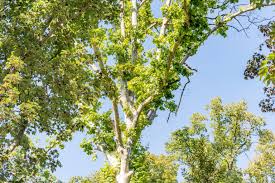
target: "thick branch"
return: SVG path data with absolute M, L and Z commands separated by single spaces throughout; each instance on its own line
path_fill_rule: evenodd
M 137 1 L 138 0 L 132 0 L 132 26 L 135 32 L 137 29 L 138 23 L 137 19 L 138 19 Z M 138 54 L 137 51 L 137 47 L 136 43 L 137 41 L 135 37 L 135 34 L 134 37 L 132 41 L 132 61 L 134 64 L 137 59 Z
M 101 54 L 99 49 L 96 44 L 91 45 L 93 46 L 94 53 L 96 57 L 97 61 L 99 65 L 99 67 L 102 73 L 105 73 L 105 70 Z
M 133 114 L 133 110 L 134 111 L 132 102 L 130 98 L 130 93 L 127 87 L 127 81 L 122 78 L 121 77 L 120 83 L 121 81 L 121 93 L 120 100 L 123 107 L 127 107 L 125 106 L 127 105 Z M 120 26 L 122 38 L 122 40 L 124 39 L 126 35 L 125 30 L 124 13 L 124 8 L 125 10 L 124 4 L 124 0 L 121 0 L 120 3 Z M 136 17 L 133 15 L 136 19 L 135 23 L 133 23 L 133 26 L 136 26 L 137 24 L 137 17 Z M 137 13 L 137 9 L 136 8 L 135 13 Z M 134 10 L 133 13 L 134 14 Z
M 166 30 L 168 21 L 169 21 L 167 17 L 163 17 L 163 20 L 162 25 L 160 31 L 160 36 L 164 35 Z M 166 1 L 165 5 L 168 6 L 172 5 L 171 4 L 171 0 L 166 0 Z
M 134 29 L 137 28 L 137 23 L 138 25 L 137 20 L 138 13 L 137 4 L 137 0 L 132 0 L 132 25 Z
M 130 127 L 134 127 L 132 128 L 136 127 L 138 120 L 139 117 L 144 107 L 146 106 L 154 99 L 156 95 L 152 95 L 150 96 L 141 103 L 136 110 L 133 116 L 132 126 Z
M 165 73 L 164 82 L 166 82 L 169 74 L 169 71 L 171 67 L 173 59 L 175 55 L 177 49 L 179 45 L 179 43 L 180 42 L 176 41 L 171 52 L 170 52 L 168 57 L 166 70 Z
M 117 142 L 117 144 L 119 148 L 123 147 L 122 137 L 121 136 L 120 121 L 119 117 L 118 106 L 115 100 L 114 102 L 113 100 L 112 104 L 114 115 L 114 129 Z
M 167 27 L 168 21 L 169 21 L 167 17 L 163 17 L 162 25 L 160 29 L 160 33 L 159 35 L 160 37 L 164 35 Z M 157 59 L 158 61 L 161 57 L 161 50 L 159 49 L 157 49 Z M 165 5 L 169 7 L 171 4 L 171 0 L 166 0 L 166 1 Z
M 125 9 L 124 4 L 124 0 L 120 0 L 120 22 L 121 34 L 124 39 L 126 35 L 125 30 L 124 14 L 124 7 Z
M 129 108 L 132 114 L 136 111 L 135 110 L 133 104 L 133 103 L 130 98 L 128 89 L 123 87 L 127 86 L 127 84 L 126 83 L 122 83 L 121 92 L 120 98 L 121 104 L 123 108 Z M 127 81 L 123 81 L 121 82 L 125 82 Z
M 152 95 L 150 96 L 141 103 L 138 107 L 136 112 L 138 113 L 136 114 L 140 114 L 143 108 L 147 105 L 154 99 L 155 95 Z

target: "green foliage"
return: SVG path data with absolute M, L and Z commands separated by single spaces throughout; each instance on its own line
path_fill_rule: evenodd
M 167 150 L 176 158 L 183 167 L 182 172 L 185 181 L 201 183 L 208 182 L 215 183 L 242 182 L 269 182 L 274 179 L 274 135 L 269 131 L 263 129 L 264 123 L 263 119 L 254 115 L 247 111 L 247 106 L 245 102 L 233 103 L 234 104 L 223 105 L 220 97 L 212 100 L 210 104 L 207 108 L 209 112 L 209 117 L 199 113 L 193 114 L 191 118 L 191 125 L 173 132 L 171 139 L 167 145 Z M 259 139 L 259 143 L 257 150 L 259 155 L 246 171 L 237 167 L 237 161 L 240 156 L 249 151 L 252 145 L 253 141 L 257 140 L 257 136 Z M 245 176 L 248 175 L 249 179 Z
M 275 35 L 275 23 L 274 21 L 270 21 L 267 25 L 262 25 L 258 27 L 265 38 L 265 42 L 264 43 L 260 45 L 260 48 L 258 52 L 254 53 L 253 57 L 247 62 L 247 64 L 246 69 L 244 73 L 245 79 L 249 79 L 260 78 L 263 82 L 265 84 L 264 91 L 266 98 L 262 100 L 261 101 L 259 105 L 260 106 L 262 111 L 265 112 L 275 112 L 275 102 L 274 98 L 275 92 L 275 53 L 274 55 L 275 49 L 274 43 Z M 268 54 L 264 53 L 264 52 L 268 51 Z
M 133 162 L 132 167 L 135 171 L 135 172 L 130 182 L 137 183 L 142 183 L 146 182 L 155 183 L 177 183 L 177 172 L 178 166 L 174 163 L 172 158 L 164 155 L 159 155 L 159 156 L 151 154 L 148 152 L 143 152 L 143 153 L 133 158 Z M 118 170 L 106 163 L 100 170 L 88 177 L 72 177 L 68 183 L 112 183 L 116 182 L 116 177 Z
M 48 151 L 42 148 L 35 147 L 32 143 L 28 143 L 28 147 L 24 147 L 18 148 L 11 153 L 7 157 L 7 154 L 1 154 L 1 158 L 5 158 L 0 165 L 0 182 L 37 182 L 41 183 L 54 182 L 59 182 L 51 173 L 58 166 L 60 166 L 60 162 L 57 160 L 58 154 L 57 150 L 50 150 Z
M 261 30 L 263 34 L 267 37 L 267 40 L 265 42 L 267 47 L 270 51 L 270 52 L 266 57 L 266 59 L 262 61 L 261 66 L 259 70 L 258 74 L 261 80 L 268 86 L 272 84 L 273 85 L 275 85 L 275 55 L 274 50 L 275 28 L 275 24 L 274 22 L 270 22 L 266 27 L 264 26 L 261 27 Z
M 118 160 L 124 155 L 128 161 L 124 172 L 130 168 L 144 167 L 135 161 L 135 156 L 145 157 L 135 151 L 143 130 L 152 123 L 157 110 L 169 110 L 173 112 L 177 109 L 174 99 L 173 92 L 181 87 L 181 78 L 189 78 L 193 73 L 192 69 L 186 64 L 186 59 L 194 55 L 207 38 L 215 32 L 226 37 L 227 23 L 242 13 L 256 9 L 255 2 L 258 7 L 270 5 L 263 3 L 268 1 L 254 1 L 245 8 L 236 9 L 236 12 L 229 13 L 230 8 L 237 4 L 238 0 L 227 1 L 209 0 L 182 0 L 172 1 L 161 7 L 162 17 L 156 17 L 152 9 L 152 0 L 141 1 L 95 0 L 50 0 L 1 1 L 0 15 L 0 160 L 3 171 L 3 180 L 14 180 L 22 176 L 25 182 L 35 172 L 51 169 L 52 170 L 59 166 L 57 148 L 64 148 L 63 142 L 71 140 L 73 133 L 80 130 L 88 135 L 81 145 L 87 154 L 95 156 L 96 150 L 115 155 Z M 151 168 L 150 162 L 142 171 L 147 172 L 152 168 L 156 168 L 166 162 L 174 172 L 173 166 L 163 157 L 146 157 L 143 161 L 154 162 Z M 31 137 L 42 133 L 50 137 L 49 143 L 42 148 L 32 144 Z M 160 182 L 165 177 L 171 181 L 175 180 L 173 176 L 167 175 L 160 166 L 156 171 L 152 181 Z M 34 161 L 33 165 L 17 168 L 21 164 Z M 138 180 L 151 181 L 148 174 Z M 106 175 L 103 170 L 102 176 Z
M 271 84 L 271 82 L 274 86 L 275 84 L 275 53 L 270 53 L 262 63 L 261 67 L 258 74 L 259 74 L 260 78 L 267 86 Z
M 275 165 L 275 137 L 273 133 L 269 131 L 264 131 L 264 132 L 260 134 L 260 140 L 259 144 L 256 149 L 257 154 L 256 154 L 254 161 L 250 162 L 249 168 L 244 171 L 249 175 L 249 181 L 252 183 L 263 183 L 274 182 L 275 180 L 275 173 L 274 169 Z
M 96 91 L 92 86 L 94 75 L 89 71 L 88 64 L 91 58 L 88 54 L 84 40 L 88 39 L 87 29 L 91 29 L 98 20 L 108 20 L 110 15 L 109 9 L 114 15 L 116 11 L 116 3 L 112 1 L 73 1 L 69 0 L 61 1 L 28 0 L 26 1 L 1 1 L 0 40 L 0 154 L 1 180 L 6 181 L 26 182 L 45 168 L 53 171 L 61 163 L 57 161 L 58 153 L 56 149 L 64 141 L 70 140 L 73 132 L 78 129 L 78 125 L 73 122 L 79 111 L 78 103 L 85 101 L 88 104 L 93 105 L 97 102 Z M 32 144 L 31 136 L 43 133 L 53 138 L 45 148 L 39 148 Z

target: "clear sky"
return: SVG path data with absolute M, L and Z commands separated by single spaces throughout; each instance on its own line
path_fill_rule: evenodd
M 168 140 L 171 132 L 187 124 L 192 113 L 197 112 L 205 112 L 205 107 L 213 97 L 220 96 L 225 103 L 236 102 L 243 99 L 248 103 L 249 110 L 255 114 L 262 116 L 266 119 L 267 126 L 275 131 L 275 115 L 270 113 L 262 113 L 257 105 L 263 97 L 263 84 L 255 80 L 243 80 L 243 74 L 247 61 L 258 48 L 258 46 L 263 40 L 260 32 L 253 26 L 248 32 L 248 37 L 243 33 L 239 33 L 235 31 L 229 31 L 227 39 L 219 36 L 213 36 L 199 49 L 198 53 L 189 60 L 188 64 L 199 71 L 191 78 L 191 83 L 187 86 L 181 106 L 177 116 L 172 115 L 168 123 L 166 121 L 169 112 L 159 112 L 157 117 L 154 121 L 153 125 L 147 128 L 143 133 L 142 141 L 144 145 L 149 145 L 149 150 L 155 154 L 165 153 L 165 144 Z M 65 149 L 60 152 L 60 159 L 63 166 L 56 171 L 55 175 L 61 180 L 67 182 L 71 176 L 86 176 L 99 169 L 104 163 L 104 157 L 100 153 L 97 161 L 92 161 L 92 159 L 83 152 L 79 146 L 81 139 L 85 136 L 82 134 L 76 134 L 72 141 L 66 144 Z M 271 8 L 260 11 L 271 18 L 272 9 Z M 176 98 L 179 98 L 180 90 L 176 94 Z M 244 164 L 246 160 L 239 161 Z

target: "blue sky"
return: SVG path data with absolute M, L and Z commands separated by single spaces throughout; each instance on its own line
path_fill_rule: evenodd
M 213 97 L 220 96 L 225 103 L 236 102 L 243 100 L 247 101 L 249 110 L 255 114 L 262 116 L 266 120 L 268 128 L 275 130 L 275 115 L 270 113 L 262 113 L 258 106 L 259 101 L 264 97 L 262 88 L 263 84 L 256 80 L 243 80 L 243 74 L 247 61 L 258 48 L 259 44 L 263 41 L 261 33 L 253 26 L 248 32 L 248 37 L 243 33 L 239 33 L 235 31 L 229 31 L 227 38 L 217 36 L 213 36 L 199 49 L 198 53 L 189 60 L 188 64 L 199 71 L 191 79 L 191 83 L 187 86 L 181 106 L 177 116 L 172 115 L 168 123 L 166 121 L 169 112 L 159 112 L 157 117 L 154 121 L 153 125 L 147 128 L 143 133 L 142 141 L 144 145 L 149 145 L 149 150 L 154 153 L 159 154 L 165 152 L 165 144 L 168 140 L 171 132 L 187 124 L 192 113 L 197 112 L 205 112 L 205 107 Z M 79 145 L 84 135 L 79 133 L 74 136 L 73 140 L 65 145 L 65 149 L 60 152 L 60 159 L 63 166 L 56 171 L 55 175 L 61 180 L 67 182 L 71 176 L 86 176 L 99 169 L 104 163 L 104 157 L 100 153 L 97 161 L 94 161 L 82 151 Z M 271 8 L 261 11 L 264 15 L 271 16 Z M 242 159 L 239 163 L 245 164 L 246 160 Z M 180 91 L 175 93 L 178 100 Z

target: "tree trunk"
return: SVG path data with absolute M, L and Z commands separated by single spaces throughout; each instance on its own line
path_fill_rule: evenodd
M 128 150 L 124 148 L 120 150 L 120 170 L 119 175 L 118 173 L 116 180 L 117 178 L 117 183 L 129 183 L 130 181 L 131 176 L 133 172 L 134 171 L 129 171 L 129 155 L 130 155 Z

